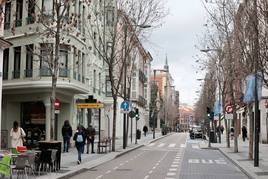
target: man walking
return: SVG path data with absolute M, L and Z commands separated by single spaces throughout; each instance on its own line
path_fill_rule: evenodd
M 244 142 L 247 137 L 247 129 L 244 125 L 242 128 L 242 136 Z
M 92 126 L 93 125 L 89 125 L 89 126 L 86 131 L 87 141 L 87 155 L 89 152 L 89 146 L 91 143 L 91 153 L 95 153 L 94 150 L 94 145 L 95 135 L 96 131 L 95 130 Z

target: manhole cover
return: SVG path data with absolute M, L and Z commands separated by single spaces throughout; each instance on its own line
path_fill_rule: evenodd
M 245 159 L 237 159 L 237 161 L 251 161 L 253 160 Z
M 131 171 L 131 169 L 116 169 L 116 171 Z
M 256 175 L 261 176 L 268 175 L 268 172 L 255 172 Z

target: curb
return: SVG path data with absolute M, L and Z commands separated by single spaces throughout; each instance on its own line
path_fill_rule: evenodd
M 67 179 L 80 173 L 85 172 L 89 170 L 102 164 L 117 158 L 126 154 L 137 149 L 142 147 L 146 145 L 146 143 L 142 144 L 138 144 L 138 146 L 136 146 L 125 151 L 122 151 L 118 154 L 113 157 L 110 158 L 105 160 L 105 161 L 99 163 L 94 165 L 94 164 L 89 168 L 82 168 L 78 170 L 74 171 L 71 173 L 64 175 L 65 176 L 55 177 L 58 179 Z M 171 135 L 173 133 L 170 133 L 170 134 L 162 136 L 161 136 L 158 138 L 152 140 L 147 143 L 151 143 L 158 140 L 159 140 L 163 138 Z
M 249 178 L 251 179 L 255 179 L 255 177 L 242 167 L 240 166 L 238 162 L 230 157 L 223 151 L 219 148 L 217 149 L 228 159 L 237 167 Z

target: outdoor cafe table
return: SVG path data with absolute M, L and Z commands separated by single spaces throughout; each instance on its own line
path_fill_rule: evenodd
M 40 150 L 56 149 L 57 150 L 56 157 L 56 169 L 59 170 L 60 170 L 61 164 L 61 141 L 39 141 L 39 150 Z

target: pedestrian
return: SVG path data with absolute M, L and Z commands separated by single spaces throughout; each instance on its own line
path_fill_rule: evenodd
M 221 133 L 222 135 L 224 131 L 224 127 L 222 125 L 220 128 Z
M 148 127 L 145 125 L 143 128 L 144 136 L 146 136 L 146 134 L 148 131 Z
M 70 145 L 70 140 L 72 136 L 72 128 L 68 120 L 66 120 L 65 119 L 64 124 L 62 128 L 63 144 L 63 152 L 68 152 Z
M 81 124 L 82 130 L 82 131 L 86 138 L 86 128 L 82 125 Z M 84 145 L 82 147 L 82 154 L 84 154 L 85 144 L 84 142 Z
M 77 164 L 80 164 L 81 162 L 81 156 L 83 147 L 85 144 L 85 142 L 86 138 L 84 133 L 82 129 L 82 126 L 78 126 L 77 129 L 76 133 L 74 135 L 73 140 L 75 141 L 75 145 L 77 149 L 78 153 L 78 157 Z
M 244 142 L 247 137 L 247 130 L 246 126 L 243 126 L 242 129 L 242 136 Z
M 234 136 L 234 128 L 232 126 L 230 130 L 231 140 L 233 140 Z
M 24 131 L 20 126 L 19 128 L 19 125 L 17 121 L 15 121 L 14 120 L 13 127 L 10 132 L 11 142 L 11 147 L 13 148 L 17 148 L 19 146 L 23 146 L 23 145 L 25 138 L 24 138 L 26 135 Z
M 95 153 L 94 150 L 94 146 L 95 134 L 96 132 L 94 127 L 91 126 L 93 125 L 89 125 L 88 129 L 87 130 L 88 141 L 87 142 L 87 153 L 89 153 L 89 146 L 91 143 L 91 153 Z

